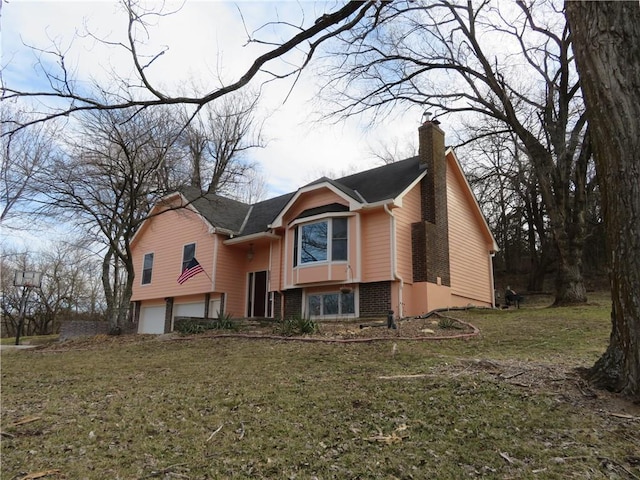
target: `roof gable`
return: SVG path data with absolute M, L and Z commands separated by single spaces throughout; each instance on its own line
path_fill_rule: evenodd
M 403 195 L 425 175 L 426 170 L 420 167 L 419 156 L 410 158 L 333 180 L 326 177 L 322 177 L 292 192 L 259 202 L 251 205 L 215 194 L 202 195 L 197 188 L 186 188 L 181 193 L 189 208 L 193 209 L 216 230 L 237 237 L 260 234 L 282 225 L 283 216 L 295 203 L 302 194 L 326 187 L 349 202 L 349 209 L 355 210 L 368 205 L 386 202 L 396 202 L 399 206 Z M 450 147 L 445 154 L 458 177 L 463 180 L 470 202 L 470 206 L 481 219 L 487 235 L 497 251 L 497 245 L 478 203 L 459 162 L 453 151 Z
M 218 195 L 214 194 L 210 194 L 202 195 L 197 188 L 188 188 L 183 191 L 184 196 L 188 201 L 214 228 L 224 230 L 230 233 L 236 233 L 241 231 L 247 217 L 251 210 L 251 206 L 242 202 Z
M 373 203 L 395 199 L 425 171 L 419 168 L 419 157 L 416 156 L 344 177 L 336 180 L 336 182 L 358 193 L 361 198 L 367 203 Z
M 488 224 L 485 216 L 481 209 L 476 197 L 463 170 L 460 162 L 452 148 L 448 148 L 445 154 L 449 167 L 453 167 L 453 172 L 463 184 L 467 199 L 469 200 L 470 207 L 479 219 L 483 227 L 486 236 L 492 245 L 492 251 L 496 252 L 500 250 Z

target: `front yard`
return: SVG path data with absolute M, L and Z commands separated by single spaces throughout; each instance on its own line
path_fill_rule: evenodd
M 185 337 L 102 337 L 25 351 L 2 351 L 2 478 L 129 479 L 158 478 L 209 479 L 242 478 L 354 479 L 497 478 L 531 479 L 640 478 L 640 407 L 604 392 L 591 390 L 574 369 L 591 365 L 605 348 L 609 333 L 609 304 L 605 301 L 584 307 L 556 309 L 524 308 L 520 310 L 456 312 L 455 316 L 480 328 L 480 337 L 433 342 L 388 340 L 371 343 L 335 344 L 238 338 L 218 338 L 204 334 Z

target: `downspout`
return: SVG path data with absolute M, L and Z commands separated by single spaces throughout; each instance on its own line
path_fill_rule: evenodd
M 495 300 L 496 296 L 495 293 L 495 282 L 493 270 L 493 259 L 495 256 L 495 252 L 491 251 L 489 254 L 489 268 L 490 284 L 491 304 L 492 308 L 496 308 L 496 304 Z
M 400 282 L 398 299 L 399 303 L 398 308 L 398 318 L 403 318 L 403 292 L 404 282 L 403 278 L 399 275 L 397 267 L 397 259 L 396 236 L 396 220 L 395 216 L 386 203 L 382 206 L 391 219 L 391 252 L 392 272 L 394 279 Z

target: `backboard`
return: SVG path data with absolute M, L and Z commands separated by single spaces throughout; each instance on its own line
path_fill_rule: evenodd
M 40 288 L 41 284 L 41 272 L 29 271 L 16 271 L 14 278 L 14 285 L 16 286 L 31 287 Z

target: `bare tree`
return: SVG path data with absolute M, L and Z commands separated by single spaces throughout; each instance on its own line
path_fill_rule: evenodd
M 41 183 L 41 195 L 48 199 L 48 210 L 54 212 L 88 234 L 92 240 L 103 245 L 104 251 L 101 274 L 109 322 L 112 331 L 116 331 L 122 326 L 127 314 L 134 276 L 130 247 L 130 241 L 154 202 L 175 188 L 166 172 L 172 169 L 167 167 L 172 158 L 172 146 L 180 131 L 160 119 L 168 117 L 160 111 L 147 111 L 140 112 L 97 110 L 84 115 L 66 155 L 54 162 L 45 181 Z
M 56 118 L 72 116 L 86 111 L 103 110 L 118 110 L 180 104 L 192 105 L 198 108 L 248 85 L 257 76 L 271 80 L 297 76 L 310 61 L 321 44 L 359 23 L 364 18 L 369 15 L 375 16 L 386 2 L 351 0 L 333 12 L 322 14 L 308 27 L 286 24 L 297 32 L 287 40 L 275 45 L 271 42 L 264 42 L 252 34 L 247 42 L 274 45 L 272 49 L 259 56 L 237 81 L 222 86 L 204 95 L 171 95 L 150 80 L 147 74 L 148 67 L 162 57 L 163 51 L 159 51 L 154 54 L 143 55 L 139 52 L 142 42 L 140 33 L 147 33 L 151 27 L 150 18 L 165 14 L 161 12 L 146 10 L 136 0 L 121 0 L 128 17 L 127 42 L 114 44 L 96 38 L 96 40 L 125 50 L 130 58 L 134 79 L 123 71 L 110 74 L 116 85 L 99 85 L 89 92 L 78 85 L 63 51 L 56 44 L 46 48 L 34 48 L 40 55 L 39 65 L 56 65 L 56 68 L 44 70 L 50 88 L 46 90 L 27 90 L 2 83 L 3 99 L 37 100 L 44 106 L 34 118 L 25 122 L 10 122 L 4 129 L 9 133 L 36 123 L 48 122 Z M 268 71 L 267 64 L 301 48 L 305 49 L 302 64 L 292 65 L 286 73 L 276 73 Z M 105 96 L 105 91 L 113 94 Z M 90 92 L 102 92 L 95 95 Z
M 51 123 L 46 125 L 35 125 L 10 135 L 2 135 L 2 148 L 0 160 L 0 170 L 1 174 L 0 185 L 0 222 L 4 227 L 21 228 L 18 224 L 9 221 L 18 217 L 24 218 L 27 211 L 33 211 L 37 205 L 34 201 L 34 184 L 38 182 L 40 176 L 55 153 L 55 125 Z M 3 130 L 11 124 L 28 122 L 29 118 L 18 110 L 11 102 L 3 102 L 0 106 L 0 114 Z
M 383 113 L 388 109 L 399 104 L 414 105 L 475 120 L 480 128 L 490 119 L 501 123 L 501 129 L 513 132 L 533 166 L 558 254 L 556 304 L 580 303 L 587 300 L 581 266 L 584 241 L 584 199 L 587 167 L 590 155 L 584 110 L 579 93 L 578 78 L 571 60 L 569 34 L 562 13 L 556 10 L 550 1 L 516 2 L 517 7 L 498 10 L 489 0 L 483 2 L 421 1 L 391 3 L 379 17 L 376 25 L 363 23 L 343 36 L 343 42 L 331 54 L 340 56 L 336 67 L 326 71 L 329 80 L 324 91 L 331 97 L 337 97 L 341 106 L 335 113 L 347 116 L 371 110 Z
M 393 163 L 401 159 L 412 157 L 417 155 L 418 153 L 416 146 L 412 143 L 413 138 L 401 138 L 396 137 L 391 139 L 385 138 L 378 141 L 376 145 L 372 146 L 370 150 L 371 155 L 383 164 L 388 164 Z M 415 135 L 412 132 L 412 137 Z
M 577 64 L 581 79 L 581 87 L 584 92 L 604 209 L 608 251 L 611 259 L 612 329 L 608 349 L 591 370 L 591 377 L 597 384 L 611 390 L 640 398 L 640 134 L 640 25 L 640 6 L 639 2 L 599 2 L 567 1 L 565 6 L 572 33 Z
M 249 204 L 253 204 L 265 199 L 267 197 L 268 191 L 266 180 L 264 175 L 256 168 L 252 168 L 246 172 L 241 182 L 230 194 L 231 197 L 242 202 Z
M 78 318 L 89 318 L 94 319 L 101 316 L 102 299 L 98 285 L 95 280 L 100 267 L 100 260 L 98 256 L 87 251 L 85 247 L 64 242 L 48 243 L 38 252 L 19 252 L 11 248 L 5 250 L 0 260 L 3 274 L 1 279 L 2 299 L 0 306 L 2 318 L 2 336 L 15 336 L 19 324 L 20 304 L 23 292 L 17 287 L 13 286 L 13 275 L 15 271 L 32 270 L 42 273 L 42 281 L 40 288 L 34 289 L 29 295 L 22 335 L 45 335 L 58 332 L 62 320 Z
M 244 183 L 243 177 L 256 166 L 246 160 L 246 155 L 251 149 L 263 147 L 262 132 L 262 121 L 257 118 L 256 111 L 260 95 L 243 92 L 243 94 L 231 94 L 207 104 L 192 119 L 185 107 L 182 112 L 182 121 L 187 125 L 179 138 L 179 144 L 185 151 L 190 162 L 189 175 L 189 185 L 207 193 L 232 193 L 239 184 Z
M 487 135 L 483 136 L 463 147 L 465 162 L 470 182 L 501 249 L 496 255 L 496 267 L 507 274 L 519 273 L 525 270 L 529 272 L 527 287 L 528 291 L 543 291 L 545 275 L 555 258 L 555 246 L 551 240 L 545 208 L 541 196 L 537 178 L 528 159 L 518 140 L 512 132 L 497 133 L 499 126 L 487 126 Z

